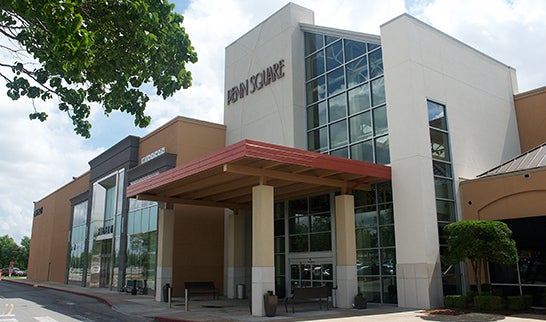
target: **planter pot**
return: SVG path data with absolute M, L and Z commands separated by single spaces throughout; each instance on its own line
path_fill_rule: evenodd
M 265 312 L 267 317 L 271 317 L 275 316 L 276 311 L 277 307 L 278 299 L 276 295 L 264 295 L 264 302 Z
M 354 300 L 354 308 L 357 309 L 366 309 L 367 307 L 367 299 L 363 297 L 355 297 Z

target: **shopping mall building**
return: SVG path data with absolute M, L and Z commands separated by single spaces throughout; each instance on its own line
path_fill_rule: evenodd
M 314 25 L 313 11 L 290 3 L 225 48 L 224 125 L 178 117 L 144 137 L 129 136 L 89 162 L 90 170 L 35 204 L 28 278 L 123 290 L 135 286 L 161 300 L 163 285 L 172 284 L 175 297 L 183 295 L 184 281 L 213 281 L 223 295 L 233 299 L 244 284 L 254 315 L 264 315 L 262 294 L 271 289 L 283 298 L 295 287 L 331 285 L 334 304 L 340 307 L 351 307 L 356 292 L 363 292 L 368 301 L 411 308 L 431 308 L 443 306 L 443 295 L 468 291 L 468 272 L 461 266 L 443 266 L 440 259 L 447 249 L 443 227 L 450 222 L 470 218 L 505 220 L 513 230 L 528 277 L 518 279 L 517 268 L 490 267 L 489 282 L 507 292 L 534 293 L 537 304 L 546 292 L 546 242 L 537 228 L 546 226 L 545 152 L 546 88 L 519 94 L 514 69 L 404 13 L 382 25 L 380 36 Z

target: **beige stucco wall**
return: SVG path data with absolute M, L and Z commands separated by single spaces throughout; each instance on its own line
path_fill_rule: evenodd
M 71 219 L 71 208 L 70 199 L 88 190 L 89 186 L 89 173 L 86 173 L 79 177 L 39 201 L 35 203 L 34 210 L 43 207 L 43 213 L 33 218 L 33 222 L 29 257 L 28 270 L 27 274 L 29 279 L 59 282 L 60 283 L 64 282 L 67 263 L 68 241 Z
M 542 216 L 546 215 L 546 205 L 543 200 L 546 200 L 546 169 L 542 168 L 522 172 L 462 182 L 460 186 L 462 197 L 462 206 L 464 219 L 496 220 Z
M 515 106 L 518 124 L 520 141 L 522 152 L 527 151 L 545 142 L 546 142 L 546 87 L 542 87 L 534 90 L 519 94 L 514 97 Z

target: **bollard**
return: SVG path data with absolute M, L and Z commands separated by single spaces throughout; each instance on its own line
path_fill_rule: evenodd
M 185 289 L 185 297 L 184 295 L 185 301 L 185 311 L 188 312 L 188 289 Z
M 171 306 L 172 300 L 171 302 L 172 294 L 172 288 L 170 287 L 168 287 L 168 298 L 169 308 L 171 308 Z

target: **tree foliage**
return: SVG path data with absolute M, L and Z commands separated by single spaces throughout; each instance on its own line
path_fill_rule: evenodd
M 102 0 L 0 0 L 0 33 L 7 41 L 0 42 L 0 50 L 14 58 L 8 62 L 0 61 L 0 76 L 7 82 L 8 96 L 15 100 L 25 96 L 34 100 L 47 100 L 57 97 L 59 110 L 67 112 L 73 123 L 75 132 L 85 137 L 90 137 L 91 124 L 89 120 L 91 104 L 97 103 L 102 106 L 106 115 L 115 110 L 123 111 L 134 116 L 135 126 L 146 127 L 151 119 L 143 112 L 150 97 L 142 90 L 146 86 L 155 88 L 156 94 L 166 98 L 182 88 L 191 87 L 191 73 L 186 70 L 186 63 L 195 63 L 198 57 L 182 24 L 183 16 L 172 11 L 175 6 L 164 0 L 122 0 L 118 1 Z M 35 108 L 30 115 L 31 119 L 46 120 L 47 114 Z
M 478 289 L 478 293 L 481 293 L 481 271 L 482 265 L 486 262 L 501 264 L 515 264 L 518 260 L 517 251 L 515 241 L 511 238 L 512 232 L 505 223 L 499 221 L 479 220 L 467 220 L 448 224 L 444 229 L 448 234 L 448 247 L 449 255 L 446 256 L 445 260 L 450 263 L 455 263 L 466 260 L 470 260 L 473 270 L 476 284 Z
M 30 238 L 25 236 L 21 241 L 21 246 L 17 245 L 13 239 L 13 238 L 7 235 L 3 235 L 5 236 L 0 236 L 0 268 L 4 267 L 8 267 L 11 260 L 14 260 L 14 266 L 22 269 L 26 269 L 28 264 L 28 260 L 30 247 Z

